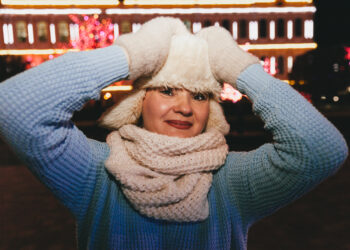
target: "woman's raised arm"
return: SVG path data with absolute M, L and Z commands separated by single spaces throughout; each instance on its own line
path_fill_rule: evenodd
M 248 152 L 231 152 L 227 158 L 227 164 L 220 174 L 223 174 L 232 204 L 238 207 L 246 224 L 250 224 L 263 216 L 267 215 L 284 205 L 296 199 L 311 189 L 338 169 L 347 157 L 348 149 L 345 140 L 336 128 L 305 99 L 291 87 L 287 84 L 271 76 L 264 71 L 257 58 L 239 48 L 228 32 L 221 28 L 213 27 L 201 30 L 199 34 L 208 41 L 211 66 L 218 80 L 230 83 L 241 92 L 249 97 L 253 104 L 253 110 L 265 123 L 265 129 L 271 131 L 273 136 L 273 143 L 267 143 L 255 150 Z
M 268 143 L 251 152 L 243 153 L 233 153 L 229 155 L 230 168 L 228 176 L 230 189 L 238 195 L 248 219 L 255 220 L 272 212 L 298 198 L 335 172 L 347 158 L 348 150 L 345 140 L 338 130 L 303 97 L 286 83 L 278 80 L 267 74 L 260 65 L 251 65 L 238 77 L 237 87 L 252 100 L 254 113 L 260 117 L 265 122 L 265 129 L 271 132 L 273 136 L 273 143 Z M 240 184 L 236 183 L 240 178 Z M 243 191 L 238 194 L 237 190 Z
M 116 41 L 119 46 L 114 45 L 109 47 L 85 52 L 69 53 L 20 74 L 0 84 L 0 133 L 41 181 L 72 210 L 78 209 L 76 203 L 84 193 L 84 201 L 88 200 L 95 189 L 95 180 L 100 170 L 104 171 L 104 162 L 110 152 L 106 143 L 102 143 L 89 139 L 75 126 L 71 120 L 73 112 L 82 108 L 83 104 L 89 100 L 99 98 L 101 89 L 113 82 L 128 77 L 133 80 L 143 76 L 150 76 L 160 69 L 167 57 L 172 36 L 179 33 L 188 33 L 187 29 L 180 19 L 161 17 L 148 21 L 135 33 L 131 33 L 120 36 Z
M 114 82 L 128 76 L 128 64 L 123 50 L 117 46 L 111 46 L 106 48 L 83 52 L 68 53 L 15 76 L 0 84 L 0 133 L 17 154 L 37 177 L 71 210 L 75 210 L 75 201 L 79 200 L 78 194 L 82 185 L 87 178 L 91 179 L 95 178 L 96 170 L 90 168 L 97 166 L 96 162 L 103 160 L 108 152 L 108 147 L 104 144 L 89 139 L 75 126 L 71 120 L 73 112 L 82 108 L 83 104 L 92 99 L 99 99 L 101 89 Z

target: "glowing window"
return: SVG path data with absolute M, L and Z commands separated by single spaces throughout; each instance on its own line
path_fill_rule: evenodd
M 56 35 L 55 24 L 51 23 L 50 26 L 50 33 L 51 43 L 54 44 L 56 43 Z
M 70 40 L 73 41 L 78 41 L 79 39 L 79 24 L 75 24 L 71 23 L 70 25 L 69 23 Z
M 194 33 L 195 33 L 201 30 L 202 26 L 200 22 L 194 22 L 192 26 L 193 32 Z
M 290 19 L 287 23 L 287 37 L 288 39 L 292 39 L 293 35 L 293 21 L 291 20 Z
M 249 24 L 249 39 L 252 40 L 257 40 L 258 36 L 258 22 L 256 21 L 250 21 Z
M 46 22 L 42 21 L 37 23 L 37 36 L 39 41 L 42 42 L 47 42 L 48 40 L 48 29 L 47 25 L 48 26 Z
M 123 34 L 130 33 L 132 30 L 131 23 L 128 21 L 123 21 L 121 24 L 121 33 Z
M 8 29 L 9 43 L 12 44 L 14 43 L 13 28 L 12 24 L 8 24 Z
M 118 23 L 115 23 L 114 26 L 114 38 L 117 38 L 119 35 L 119 27 Z
M 16 23 L 16 37 L 18 42 L 23 43 L 27 41 L 28 34 L 27 31 L 27 26 L 25 22 L 24 21 L 20 21 Z
M 304 37 L 307 39 L 312 39 L 313 37 L 314 30 L 312 29 L 314 29 L 313 24 L 313 20 L 305 20 L 304 25 Z
M 34 35 L 33 26 L 30 22 L 27 26 L 28 30 L 28 40 L 30 44 L 33 44 L 34 42 Z
M 293 64 L 293 57 L 291 56 L 289 56 L 287 60 L 287 65 L 289 74 L 292 70 Z
M 275 75 L 276 73 L 276 59 L 275 57 L 271 57 L 270 60 L 270 73 L 271 75 Z
M 9 43 L 8 38 L 8 25 L 7 24 L 3 24 L 3 32 L 4 44 L 8 44 Z
M 14 42 L 13 32 L 13 28 L 12 24 L 3 24 L 3 34 L 4 44 L 13 44 Z
M 69 28 L 68 23 L 64 21 L 60 21 L 58 24 L 58 38 L 59 42 L 61 42 L 65 43 L 69 41 Z
M 270 21 L 269 29 L 270 33 L 269 31 L 270 35 L 270 39 L 273 40 L 275 39 L 275 21 Z
M 238 36 L 238 26 L 236 21 L 235 20 L 232 24 L 232 31 L 233 39 L 236 40 L 237 40 Z

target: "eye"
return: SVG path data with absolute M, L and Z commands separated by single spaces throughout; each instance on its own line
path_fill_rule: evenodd
M 193 99 L 199 101 L 203 101 L 208 100 L 209 97 L 208 94 L 198 93 L 193 93 Z
M 172 96 L 174 95 L 174 89 L 172 88 L 161 88 L 160 87 L 159 92 L 165 95 Z

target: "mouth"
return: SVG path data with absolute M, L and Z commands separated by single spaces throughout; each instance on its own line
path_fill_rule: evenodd
M 191 128 L 193 124 L 190 122 L 178 120 L 166 120 L 165 122 L 169 125 L 178 129 L 183 129 L 183 130 Z

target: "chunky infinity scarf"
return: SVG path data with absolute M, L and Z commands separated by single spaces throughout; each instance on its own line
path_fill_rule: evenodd
M 121 183 L 122 191 L 137 211 L 146 216 L 164 220 L 181 222 L 198 221 L 206 219 L 209 214 L 209 208 L 207 196 L 212 182 L 212 171 L 217 169 L 224 164 L 228 151 L 228 147 L 223 135 L 214 129 L 208 131 L 192 138 L 180 138 L 157 134 L 138 127 L 134 125 L 126 125 L 108 135 L 107 142 L 110 148 L 110 155 L 105 164 L 107 169 Z

